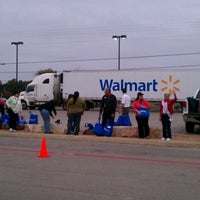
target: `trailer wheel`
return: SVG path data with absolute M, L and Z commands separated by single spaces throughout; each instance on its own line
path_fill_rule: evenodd
M 194 131 L 194 124 L 191 122 L 186 122 L 185 124 L 186 132 L 189 133 L 193 133 Z
M 85 110 L 87 111 L 91 109 L 94 109 L 94 103 L 95 102 L 91 101 L 86 100 L 85 103 L 86 103 L 86 107 Z
M 67 109 L 66 105 L 68 104 L 64 103 L 62 105 L 63 110 L 66 110 Z
M 32 110 L 36 109 L 36 106 L 29 106 L 29 109 Z
M 69 100 L 66 100 L 62 102 L 62 106 L 63 110 L 67 110 L 67 101 Z

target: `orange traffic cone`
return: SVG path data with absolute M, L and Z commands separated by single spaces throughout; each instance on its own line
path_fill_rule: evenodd
M 37 156 L 41 158 L 46 158 L 50 156 L 47 151 L 46 139 L 44 137 L 42 140 L 40 154 Z

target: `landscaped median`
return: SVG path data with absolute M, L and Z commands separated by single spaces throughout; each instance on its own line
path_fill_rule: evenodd
M 98 137 L 95 135 L 85 135 L 81 133 L 77 136 L 73 135 L 59 134 L 53 133 L 55 134 L 47 134 L 32 132 L 27 132 L 24 130 L 19 130 L 15 132 L 10 132 L 7 130 L 0 129 L 0 137 L 4 137 L 33 138 L 41 138 L 45 137 L 47 139 L 66 140 L 77 141 L 98 142 L 114 143 L 125 144 L 144 145 L 148 145 L 162 147 L 174 147 L 195 148 L 200 148 L 200 135 L 189 135 L 177 134 L 173 134 L 173 137 L 171 141 L 163 141 L 160 139 L 139 139 L 134 137 L 130 138 L 126 137 Z

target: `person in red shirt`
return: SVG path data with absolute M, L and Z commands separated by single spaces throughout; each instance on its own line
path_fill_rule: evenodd
M 136 117 L 136 120 L 138 124 L 138 128 L 139 138 L 149 138 L 149 127 L 148 123 L 149 117 L 149 112 L 150 106 L 149 102 L 143 99 L 143 96 L 144 94 L 140 92 L 138 92 L 137 95 L 137 97 L 133 103 L 133 109 L 135 113 Z M 144 112 L 148 113 L 144 115 L 141 114 Z
M 174 104 L 177 100 L 176 94 L 173 90 L 174 98 L 175 99 L 170 99 L 170 94 L 164 94 L 164 99 L 160 104 L 160 120 L 162 123 L 162 131 L 163 135 L 162 140 L 165 140 L 170 141 L 172 137 L 171 134 L 171 126 L 172 116 L 174 112 L 173 107 Z

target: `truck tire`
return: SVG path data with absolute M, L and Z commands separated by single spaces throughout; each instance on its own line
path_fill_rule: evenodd
M 22 109 L 25 110 L 27 109 L 27 105 L 26 101 L 22 100 L 21 99 Z
M 185 124 L 186 132 L 189 133 L 193 133 L 194 131 L 194 124 L 191 122 L 186 122 Z
M 91 109 L 94 109 L 94 103 L 95 102 L 91 101 L 86 100 L 86 102 L 85 100 L 86 106 L 85 110 L 88 111 Z
M 62 102 L 62 106 L 63 110 L 67 110 L 67 100 Z
M 36 106 L 29 106 L 29 109 L 32 110 L 36 109 Z

